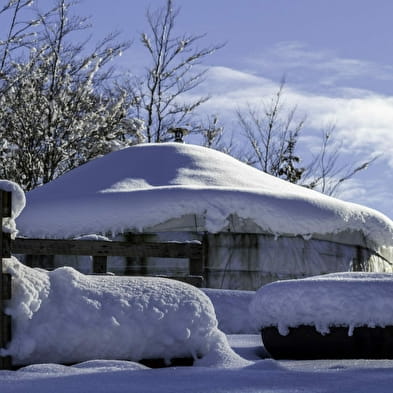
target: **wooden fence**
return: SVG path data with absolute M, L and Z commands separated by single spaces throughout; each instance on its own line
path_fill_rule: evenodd
M 0 348 L 6 348 L 11 339 L 11 316 L 4 314 L 5 301 L 11 299 L 11 276 L 3 271 L 3 258 L 10 258 L 12 254 L 39 255 L 60 255 L 93 256 L 93 274 L 105 274 L 107 270 L 107 256 L 141 257 L 180 258 L 189 260 L 189 276 L 169 277 L 201 287 L 204 279 L 204 246 L 198 242 L 175 242 L 157 243 L 149 242 L 134 244 L 128 242 L 93 240 L 34 239 L 18 238 L 12 240 L 9 233 L 4 233 L 1 224 L 0 232 Z M 11 205 L 12 193 L 0 190 L 0 220 L 2 224 L 4 218 L 11 216 Z M 12 358 L 8 356 L 0 356 L 0 369 L 12 369 Z
M 11 250 L 12 254 L 38 255 L 62 255 L 93 256 L 93 273 L 98 274 L 105 274 L 107 271 L 107 256 L 140 257 L 180 258 L 189 260 L 189 275 L 182 277 L 170 277 L 172 278 L 188 282 L 196 286 L 202 286 L 204 271 L 204 250 L 203 245 L 199 242 L 167 242 L 163 243 L 147 242 L 135 244 L 123 241 L 87 240 L 40 239 L 17 238 L 11 241 Z

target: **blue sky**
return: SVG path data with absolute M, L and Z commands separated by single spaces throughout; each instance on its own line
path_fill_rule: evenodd
M 233 127 L 235 110 L 249 103 L 253 104 L 269 98 L 276 90 L 281 77 L 285 74 L 287 82 L 285 99 L 288 105 L 297 105 L 298 111 L 307 115 L 308 141 L 310 150 L 315 149 L 314 136 L 325 126 L 333 122 L 336 126 L 336 133 L 340 141 L 344 160 L 362 159 L 377 154 L 382 154 L 378 161 L 342 188 L 340 197 L 378 209 L 393 218 L 392 186 L 393 146 L 393 42 L 392 26 L 393 1 L 388 0 L 179 0 L 174 3 L 181 8 L 177 21 L 178 33 L 203 34 L 207 35 L 201 43 L 207 45 L 226 42 L 226 46 L 207 59 L 204 64 L 210 69 L 207 82 L 200 90 L 213 96 L 203 109 L 208 113 L 219 113 L 222 120 Z M 82 15 L 91 16 L 93 39 L 97 40 L 113 30 L 120 30 L 122 38 L 134 40 L 131 49 L 119 59 L 119 64 L 125 68 L 137 71 L 145 62 L 145 54 L 139 43 L 139 33 L 146 31 L 145 11 L 148 6 L 155 8 L 165 4 L 164 0 L 84 0 L 76 7 Z

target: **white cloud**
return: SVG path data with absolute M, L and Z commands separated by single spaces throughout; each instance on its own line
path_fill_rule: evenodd
M 379 95 L 365 90 L 341 89 L 336 96 L 311 93 L 288 86 L 285 88 L 284 100 L 287 107 L 297 106 L 299 112 L 307 114 L 307 121 L 306 126 L 311 129 L 318 130 L 332 123 L 336 125 L 336 133 L 348 148 L 363 151 L 376 151 L 385 153 L 393 157 L 393 97 Z M 228 119 L 232 120 L 236 109 L 245 107 L 249 104 L 258 106 L 263 100 L 267 101 L 277 92 L 278 84 L 270 80 L 223 67 L 211 69 L 206 83 L 209 87 L 212 97 L 205 106 L 205 110 L 221 114 L 223 120 Z M 388 162 L 393 169 L 393 158 Z
M 358 177 L 349 180 L 343 183 L 338 192 L 337 197 L 342 199 L 360 204 L 369 206 L 391 217 L 392 219 L 393 203 L 392 194 L 389 185 L 393 179 L 388 175 L 385 174 L 383 165 L 376 165 L 373 169 L 371 174 L 364 173 Z
M 290 41 L 291 42 L 281 42 L 269 48 L 265 48 L 262 54 L 248 58 L 246 61 L 248 67 L 252 69 L 258 69 L 262 75 L 276 75 L 278 69 L 282 74 L 286 74 L 292 83 L 298 83 L 311 89 L 323 87 L 327 89 L 331 87 L 334 88 L 341 84 L 347 85 L 352 83 L 356 86 L 362 86 L 368 89 L 373 82 L 381 84 L 386 80 L 393 81 L 393 67 L 390 65 L 381 65 L 374 62 L 360 59 L 344 58 L 337 55 L 334 51 L 328 50 L 313 50 L 303 43 Z

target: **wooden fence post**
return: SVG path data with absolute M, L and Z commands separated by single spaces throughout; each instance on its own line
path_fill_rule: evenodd
M 3 272 L 3 258 L 11 258 L 11 238 L 9 233 L 4 233 L 2 229 L 3 227 L 3 217 L 11 217 L 11 207 L 12 193 L 0 190 L 0 269 L 0 349 L 5 348 L 7 344 L 11 339 L 11 316 L 4 314 L 5 302 L 3 301 L 11 299 L 11 275 Z M 0 356 L 0 369 L 11 369 L 12 365 L 12 360 L 10 356 Z
M 103 274 L 107 273 L 107 256 L 93 256 L 93 273 L 96 274 Z

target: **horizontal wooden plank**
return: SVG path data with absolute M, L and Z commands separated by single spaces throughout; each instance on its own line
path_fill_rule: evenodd
M 11 241 L 11 253 L 16 254 L 41 255 L 77 255 L 100 256 L 150 257 L 175 258 L 188 258 L 193 259 L 202 258 L 203 254 L 203 246 L 199 243 L 179 243 L 175 242 L 161 243 L 153 243 L 133 244 L 125 242 L 113 241 L 89 240 L 74 240 L 52 239 L 33 239 L 17 238 Z
M 191 276 L 177 277 L 166 277 L 168 278 L 183 282 L 187 283 L 196 287 L 201 288 L 204 286 L 204 278 L 201 276 L 189 275 Z
M 11 215 L 11 209 L 12 193 L 8 191 L 0 190 L 0 201 L 1 211 L 2 217 L 10 217 Z
M 153 275 L 152 277 L 164 278 L 182 282 L 187 283 L 196 287 L 200 288 L 204 286 L 204 278 L 201 276 L 192 275 L 184 276 L 176 276 L 168 275 L 164 274 L 166 275 Z

